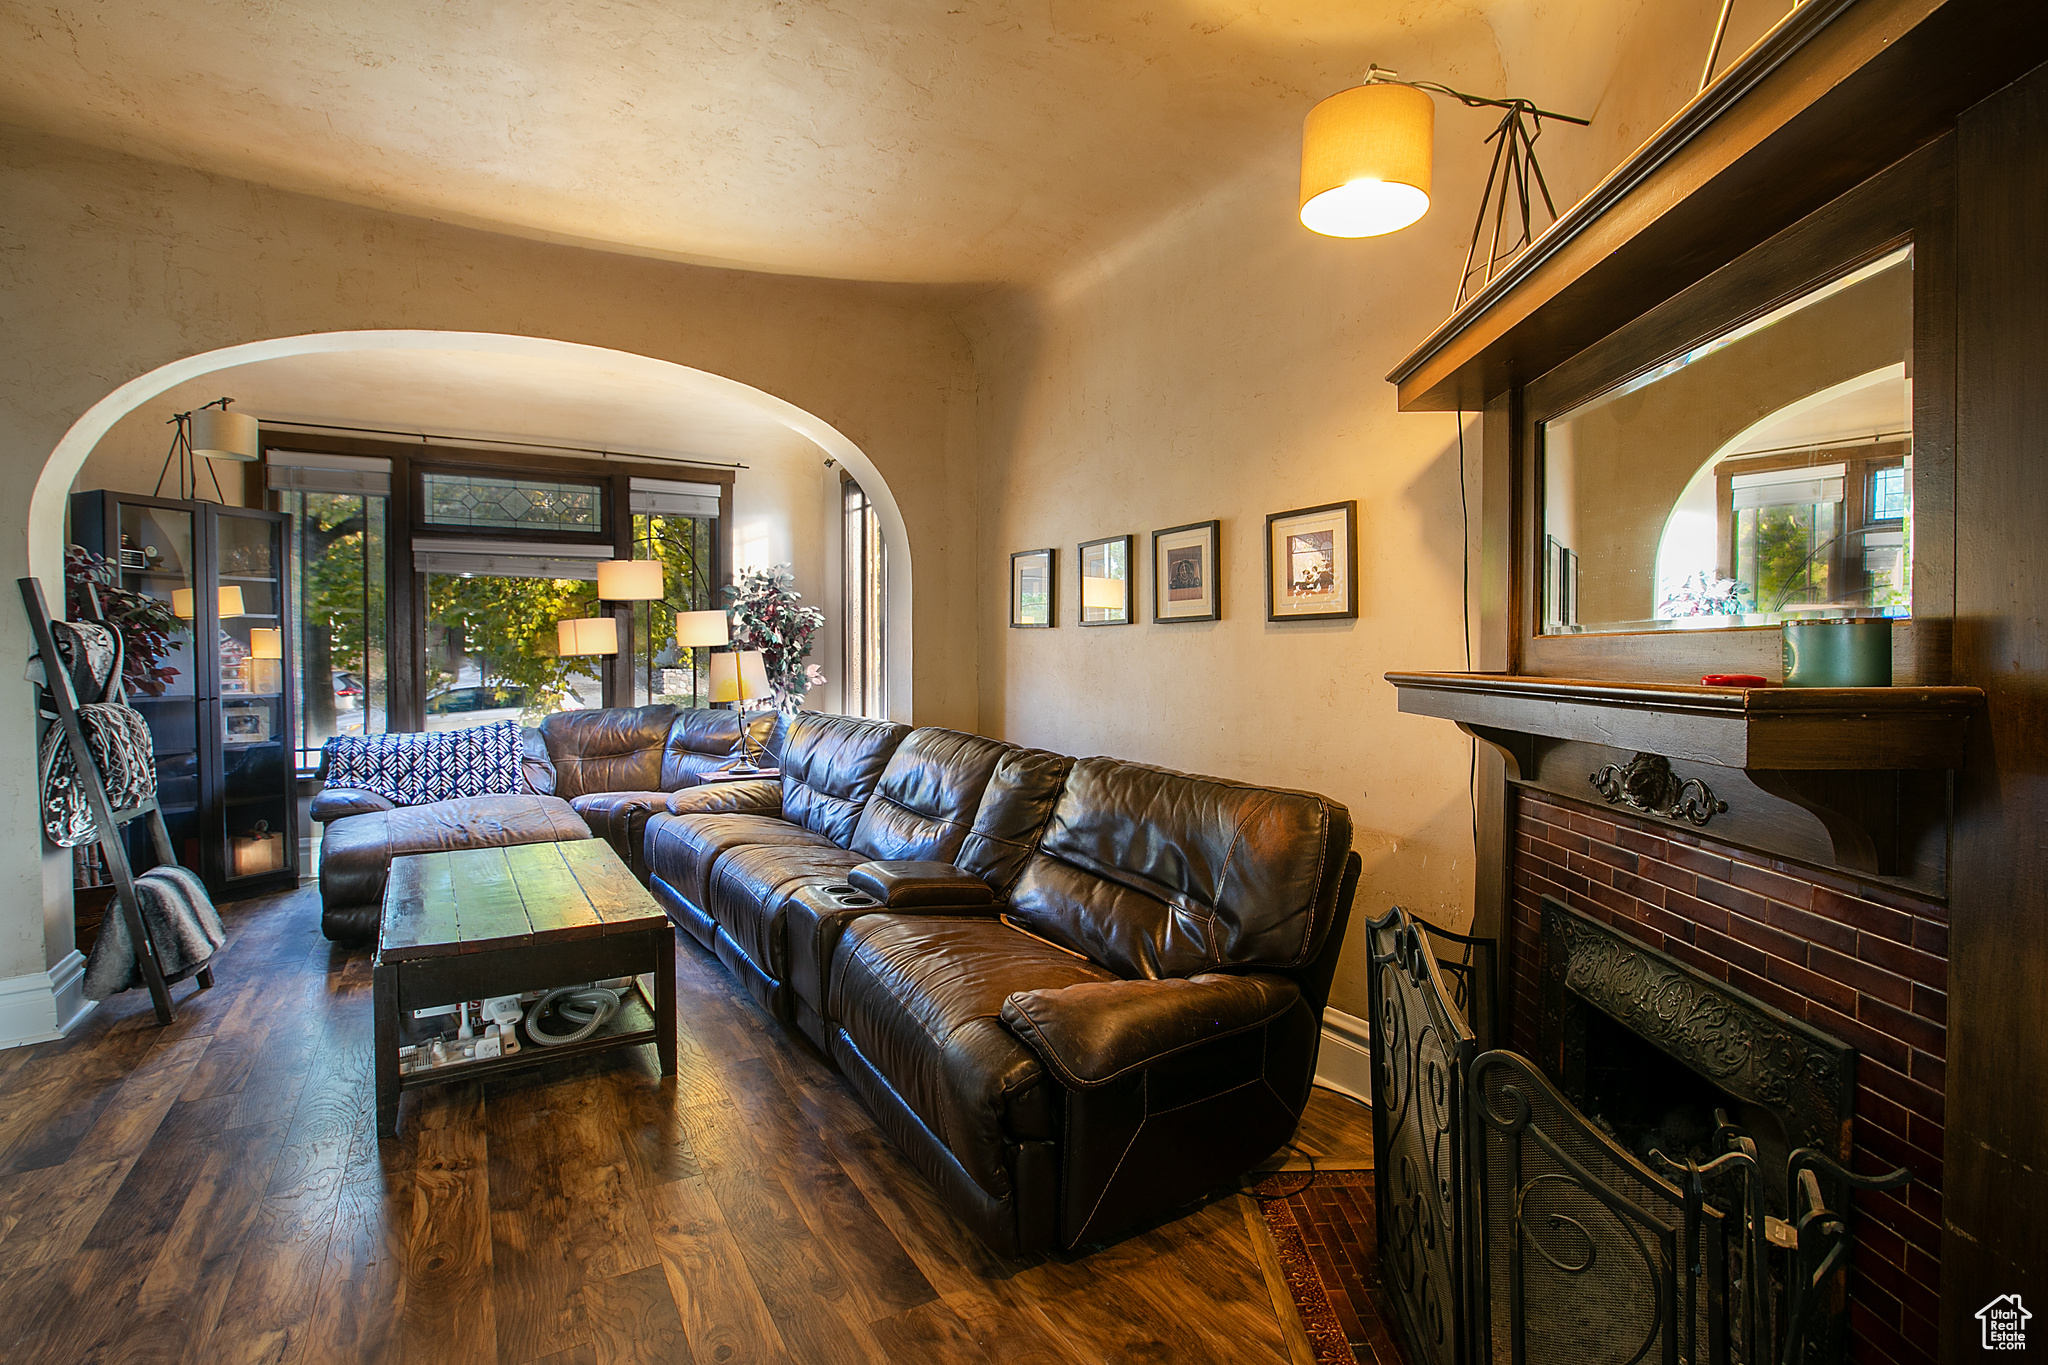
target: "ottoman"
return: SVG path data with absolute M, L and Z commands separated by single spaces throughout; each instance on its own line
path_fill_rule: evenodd
M 590 839 L 591 830 L 564 799 L 524 793 L 465 797 L 413 806 L 368 810 L 334 819 L 325 828 L 319 862 L 323 933 L 331 940 L 367 943 L 376 937 L 388 871 L 393 857 L 448 850 Z

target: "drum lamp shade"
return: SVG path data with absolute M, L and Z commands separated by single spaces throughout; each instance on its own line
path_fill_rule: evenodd
M 665 596 L 664 566 L 658 559 L 642 560 L 613 560 L 599 563 L 597 567 L 597 589 L 599 598 L 608 601 L 638 601 L 659 600 Z
M 1304 124 L 1300 188 L 1300 218 L 1305 227 L 1323 235 L 1352 238 L 1382 235 L 1410 225 L 1426 213 L 1430 200 L 1435 103 L 1426 91 L 1394 82 L 1376 82 L 1346 89 L 1320 102 L 1308 114 Z
M 255 627 L 250 630 L 250 657 L 257 659 L 282 659 L 282 633 L 280 629 Z
M 613 617 L 567 618 L 558 622 L 558 652 L 560 656 L 615 655 L 619 652 L 619 643 L 617 621 Z
M 684 647 L 724 646 L 730 643 L 729 621 L 726 613 L 720 610 L 677 612 L 677 626 L 676 643 Z
M 260 427 L 257 419 L 250 415 L 221 408 L 207 407 L 195 410 L 191 415 L 190 439 L 194 454 L 218 460 L 253 462 L 261 456 Z

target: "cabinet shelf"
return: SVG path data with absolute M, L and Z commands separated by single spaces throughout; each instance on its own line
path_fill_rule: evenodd
M 71 524 L 77 541 L 91 551 L 114 558 L 126 534 L 131 545 L 175 543 L 181 557 L 122 571 L 121 583 L 163 601 L 174 588 L 191 590 L 197 602 L 211 605 L 222 588 L 239 589 L 253 610 L 218 621 L 225 631 L 197 627 L 189 620 L 176 642 L 175 663 L 183 690 L 171 695 L 132 699 L 151 729 L 166 790 L 178 803 L 163 808 L 179 825 L 180 856 L 200 874 L 217 899 L 288 887 L 297 881 L 298 829 L 296 782 L 284 737 L 295 733 L 294 701 L 281 668 L 270 673 L 242 669 L 229 655 L 246 646 L 251 628 L 281 628 L 292 607 L 287 538 L 292 519 L 285 514 L 198 501 L 135 500 L 114 491 L 96 490 L 73 494 Z M 237 878 L 223 810 L 240 807 L 242 820 L 264 818 L 283 839 L 285 866 Z M 267 730 L 269 735 L 244 744 L 226 732 L 239 718 L 242 730 Z M 222 686 L 245 680 L 279 685 L 273 690 L 234 692 Z M 174 537 L 150 523 L 176 516 L 179 532 Z M 251 564 L 266 563 L 280 571 L 249 574 Z M 245 637 L 243 645 L 226 645 L 234 631 Z

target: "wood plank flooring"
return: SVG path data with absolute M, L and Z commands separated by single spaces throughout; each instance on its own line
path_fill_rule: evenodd
M 651 1048 L 617 1052 L 496 1080 L 407 1093 L 397 1141 L 374 1136 L 369 956 L 322 940 L 311 888 L 226 909 L 233 943 L 210 993 L 177 993 L 178 1022 L 159 1031 L 139 991 L 102 1005 L 70 1039 L 0 1053 L 0 1363 L 82 1365 L 88 1362 L 416 1362 L 422 1365 L 932 1361 L 993 1362 L 1301 1360 L 1303 1337 L 1286 1298 L 1261 1270 L 1260 1221 L 1246 1196 L 1226 1192 L 1122 1241 L 1081 1255 L 1014 1262 L 997 1258 L 948 1215 L 823 1059 L 756 1011 L 718 966 L 684 936 L 678 950 L 681 1075 L 662 1079 Z M 1319 1089 L 1301 1143 L 1329 1166 L 1370 1165 L 1369 1124 L 1362 1107 Z

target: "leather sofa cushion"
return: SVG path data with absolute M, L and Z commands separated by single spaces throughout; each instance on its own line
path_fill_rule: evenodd
M 567 799 L 592 792 L 650 790 L 661 787 L 665 743 L 673 727 L 679 709 L 669 704 L 643 707 L 560 712 L 547 716 L 539 730 L 554 772 L 553 794 Z
M 662 753 L 659 786 L 670 791 L 692 785 L 701 773 L 731 766 L 739 757 L 740 721 L 736 711 L 692 708 L 679 710 L 668 733 Z M 752 744 L 764 750 L 777 727 L 777 713 L 770 711 L 748 718 Z
M 842 847 L 850 847 L 861 813 L 895 750 L 909 733 L 909 727 L 885 721 L 801 711 L 785 718 L 781 728 L 782 816 Z
M 838 1021 L 843 1034 L 984 1191 L 999 1199 L 1011 1194 L 1006 1148 L 1009 1140 L 1056 1137 L 1057 1112 L 1041 1060 L 1000 1021 L 1001 1006 L 1011 993 L 1112 979 L 1103 969 L 1010 928 L 994 918 L 876 914 L 852 920 L 838 943 L 827 984 L 828 1015 Z
M 646 824 L 653 814 L 666 811 L 669 792 L 657 790 L 584 793 L 570 801 L 570 805 L 597 836 L 606 839 L 631 870 L 644 881 L 646 875 L 642 844 Z
M 642 843 L 648 872 L 666 883 L 693 906 L 708 916 L 710 879 L 718 860 L 731 850 L 743 846 L 767 844 L 829 849 L 838 847 L 824 837 L 773 815 L 742 813 L 659 815 L 650 818 Z
M 961 868 L 983 878 L 995 889 L 998 900 L 1006 897 L 1018 879 L 1054 809 L 1073 759 L 1038 749 L 1011 749 L 1001 757 L 992 773 L 956 861 Z
M 1094 1089 L 1198 1046 L 1266 1025 L 1302 999 L 1296 985 L 1281 976 L 1201 974 L 1184 980 L 1086 982 L 1066 988 L 1023 991 L 1009 995 L 1000 1012 L 1004 1022 L 1030 1045 L 1068 1088 Z
M 892 909 L 912 909 L 937 906 L 958 907 L 989 905 L 993 900 L 993 891 L 984 880 L 962 871 L 950 863 L 930 861 L 871 861 L 856 866 L 846 876 L 846 882 Z
M 312 798 L 309 807 L 309 817 L 315 821 L 325 823 L 336 821 L 355 814 L 395 809 L 397 804 L 379 793 L 351 787 L 325 787 Z
M 320 883 L 323 905 L 329 908 L 380 903 L 392 857 L 432 851 L 588 839 L 592 832 L 562 799 L 535 795 L 483 795 L 355 815 L 327 826 L 320 848 Z
M 781 785 L 774 777 L 740 781 L 725 781 L 684 788 L 668 793 L 665 804 L 666 812 L 672 815 L 738 813 L 779 816 L 781 812 Z
M 1347 808 L 1314 794 L 1256 787 L 1104 758 L 1076 760 L 1041 839 L 1010 896 L 1010 912 L 1024 927 L 1089 956 L 1122 977 L 1180 977 L 1220 967 L 1298 968 L 1316 957 L 1333 918 L 1352 826 Z
M 699 904 L 760 970 L 779 983 L 790 979 L 786 921 L 788 900 L 802 887 L 844 882 L 861 855 L 835 846 L 755 844 L 732 848 L 717 860 L 708 889 L 709 903 Z
M 925 727 L 911 731 L 891 755 L 871 797 L 863 809 L 849 846 L 871 859 L 953 861 L 962 846 L 995 767 L 1011 746 L 998 741 L 946 729 Z

